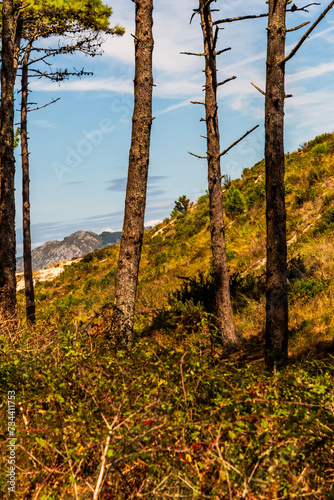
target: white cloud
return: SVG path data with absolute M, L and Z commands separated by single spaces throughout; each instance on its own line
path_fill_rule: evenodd
M 171 98 L 179 101 L 155 113 L 158 116 L 188 106 L 190 100 L 203 100 L 202 86 L 204 82 L 204 58 L 181 55 L 182 51 L 202 52 L 202 37 L 198 16 L 195 16 L 190 26 L 189 21 L 196 3 L 192 0 L 171 0 L 167 2 L 156 2 L 154 13 L 154 36 L 155 40 L 154 61 L 154 74 L 155 78 L 154 97 L 159 98 Z M 219 48 L 233 48 L 218 57 L 219 79 L 223 80 L 236 74 L 237 79 L 218 89 L 219 105 L 223 105 L 255 121 L 263 120 L 264 97 L 250 85 L 251 81 L 264 90 L 265 84 L 266 31 L 267 18 L 224 24 L 224 30 L 220 31 Z M 333 76 L 334 64 L 330 59 L 322 58 L 324 50 L 319 49 L 323 43 L 334 43 L 334 37 L 330 37 L 334 30 L 333 21 L 325 19 L 306 43 L 308 48 L 303 47 L 287 68 L 291 73 L 287 75 L 287 90 L 296 96 L 287 102 L 287 118 L 294 121 L 291 109 L 298 117 L 298 128 L 301 129 L 313 120 L 319 121 L 319 110 L 322 110 L 321 120 L 326 127 L 332 120 L 330 89 L 323 91 L 322 87 L 329 85 L 322 80 Z M 124 0 L 109 0 L 113 9 L 112 24 L 118 23 L 126 27 L 126 34 L 122 37 L 109 37 L 104 45 L 103 68 L 103 76 L 84 78 L 80 80 L 65 82 L 60 86 L 41 81 L 32 84 L 32 88 L 40 90 L 77 91 L 103 91 L 131 95 L 133 91 L 134 49 L 133 37 L 134 29 L 134 4 L 124 5 Z M 215 19 L 255 13 L 263 13 L 268 9 L 263 0 L 254 0 L 251 7 L 243 0 L 227 0 L 219 14 L 214 14 Z M 288 26 L 294 26 L 306 20 L 314 21 L 324 7 L 314 5 L 308 14 L 300 12 L 288 15 Z M 289 37 L 286 53 L 294 47 L 302 32 L 293 32 Z M 314 90 L 311 86 L 316 83 L 319 90 Z M 316 46 L 315 54 L 311 50 Z M 317 76 L 320 82 L 314 82 Z
M 47 128 L 55 128 L 55 125 L 45 120 L 35 119 L 34 119 L 29 122 L 38 127 Z
M 307 79 L 321 76 L 325 75 L 334 71 L 334 62 L 328 62 L 330 63 L 325 63 L 318 65 L 313 65 L 309 67 L 301 69 L 297 72 L 287 75 L 287 81 L 289 84 L 300 81 L 300 80 L 304 81 Z
M 145 221 L 145 226 L 149 226 L 153 227 L 162 222 L 162 220 L 160 219 L 152 219 L 154 220 Z
M 129 94 L 133 93 L 133 82 L 130 80 L 126 80 L 122 78 L 118 79 L 113 77 L 107 78 L 101 78 L 87 77 L 79 80 L 75 80 L 64 82 L 60 85 L 54 82 L 42 81 L 33 82 L 31 85 L 31 89 L 37 91 L 48 91 L 57 90 L 58 92 L 65 91 L 104 91 L 117 92 L 125 94 Z

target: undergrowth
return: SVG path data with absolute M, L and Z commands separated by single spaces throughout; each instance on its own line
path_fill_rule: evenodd
M 286 191 L 288 246 L 288 288 L 290 305 L 289 342 L 290 365 L 285 372 L 270 377 L 263 369 L 263 338 L 265 319 L 265 185 L 263 161 L 244 171 L 241 178 L 224 182 L 225 230 L 232 299 L 237 329 L 243 340 L 242 350 L 228 358 L 217 335 L 209 229 L 209 207 L 207 194 L 191 205 L 186 196 L 181 196 L 170 218 L 144 234 L 136 314 L 134 346 L 130 352 L 118 350 L 104 338 L 110 330 L 118 247 L 114 246 L 95 251 L 70 266 L 52 282 L 37 283 L 36 291 L 38 321 L 35 329 L 0 327 L 0 383 L 5 396 L 1 401 L 1 441 L 8 442 L 6 391 L 15 391 L 17 426 L 17 496 L 24 499 L 45 500 L 92 498 L 104 467 L 105 473 L 99 499 L 162 498 L 204 498 L 230 500 L 334 499 L 333 396 L 334 366 L 333 267 L 334 257 L 332 234 L 334 223 L 334 134 L 323 134 L 286 157 Z M 6 495 L 7 449 L 1 447 L 1 494 Z M 24 313 L 24 291 L 18 293 L 19 310 Z
M 103 340 L 103 324 L 99 330 L 77 331 L 75 335 L 56 331 L 48 332 L 38 338 L 27 332 L 18 333 L 9 340 L 1 336 L 1 384 L 4 392 L 15 390 L 17 406 L 17 491 L 20 498 L 60 499 L 92 497 L 105 458 L 106 473 L 99 499 L 160 498 L 262 499 L 319 498 L 334 498 L 333 458 L 334 398 L 334 368 L 333 357 L 321 362 L 310 361 L 291 366 L 284 372 L 270 377 L 260 366 L 245 363 L 248 349 L 228 360 L 219 346 L 212 347 L 210 339 L 203 335 L 169 337 L 159 340 L 138 340 L 130 352 L 115 349 Z M 2 441 L 7 439 L 6 417 L 7 407 L 4 397 L 1 403 Z M 6 471 L 7 451 L 4 445 L 1 452 L 1 470 Z M 0 489 L 4 497 L 8 485 L 3 474 Z

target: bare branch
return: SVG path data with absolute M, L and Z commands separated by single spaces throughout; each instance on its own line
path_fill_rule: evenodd
M 266 94 L 262 89 L 258 87 L 252 82 L 251 81 L 251 85 L 255 87 L 253 88 L 256 88 L 259 92 L 265 96 Z M 291 94 L 287 94 L 286 93 L 285 98 L 289 98 L 294 96 Z
M 320 22 L 334 5 L 334 0 L 332 0 L 325 10 L 322 13 L 303 36 L 297 44 L 292 50 L 289 55 L 284 58 L 281 62 L 281 63 L 285 63 L 291 59 L 294 56 L 301 46 L 309 36 L 311 33 Z
M 235 146 L 240 142 L 252 132 L 260 126 L 258 125 L 257 125 L 254 127 L 245 134 L 240 138 L 236 141 L 229 147 L 221 153 L 220 153 L 219 157 L 223 156 L 224 155 L 228 152 Z
M 266 14 L 253 15 L 249 15 L 232 18 L 227 18 L 215 21 L 212 25 L 216 25 L 224 23 L 229 23 L 231 22 L 244 20 L 255 19 L 266 17 L 268 17 L 268 13 L 264 13 Z M 306 8 L 313 5 L 320 5 L 320 3 L 311 3 L 299 8 L 293 7 L 291 9 L 287 9 L 286 12 L 290 12 L 301 11 L 308 12 Z
M 205 54 L 203 53 L 198 53 L 186 52 L 182 52 L 179 54 L 186 55 L 201 56 L 205 56 Z
M 34 108 L 27 110 L 30 112 L 44 108 L 58 101 L 59 99 L 60 101 L 60 98 L 56 98 L 58 99 L 55 99 L 48 103 L 44 105 Z
M 195 101 L 189 101 L 193 104 L 196 104 L 205 105 L 205 102 Z
M 217 87 L 225 84 L 237 78 L 236 76 L 233 76 L 219 83 L 217 83 Z
M 252 82 L 251 81 L 251 85 L 256 89 L 262 94 L 265 96 L 266 94 L 262 89 L 257 86 Z
M 309 22 L 311 21 L 307 21 L 296 27 L 287 29 L 286 32 L 290 32 L 295 31 L 302 28 L 303 27 L 311 23 Z
M 254 15 L 249 15 L 232 18 L 227 18 L 215 21 L 214 23 L 213 21 L 213 25 L 216 25 L 224 23 L 228 23 L 236 21 L 259 18 L 268 17 L 268 13 L 264 14 Z
M 213 55 L 217 56 L 227 51 L 231 50 L 231 47 L 225 49 L 215 52 L 215 54 Z
M 311 4 L 307 4 L 307 5 L 300 8 L 296 8 L 296 6 L 292 6 L 292 8 L 291 9 L 287 9 L 287 13 L 289 11 L 293 12 L 298 11 L 310 12 L 307 9 L 306 11 L 307 7 L 309 7 L 313 5 L 322 5 L 319 3 L 309 3 Z
M 191 151 L 187 151 L 188 153 L 189 154 L 196 157 L 200 159 L 207 159 L 207 156 L 203 157 L 205 156 L 200 156 L 190 152 Z
M 220 27 L 216 26 L 214 37 L 213 46 L 213 50 L 215 51 L 217 44 L 218 38 L 219 28 Z

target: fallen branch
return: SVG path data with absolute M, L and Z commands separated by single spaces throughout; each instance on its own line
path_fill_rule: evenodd
M 106 465 L 106 459 L 109 446 L 110 442 L 110 434 L 108 434 L 104 450 L 103 451 L 101 461 L 100 472 L 98 480 L 95 489 L 93 497 L 93 500 L 97 500 L 99 498 L 99 494 L 102 487 L 102 483 L 104 476 Z

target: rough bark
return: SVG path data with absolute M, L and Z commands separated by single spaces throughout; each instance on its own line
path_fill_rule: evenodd
M 206 82 L 205 89 L 205 101 L 207 136 L 208 180 L 210 207 L 210 226 L 212 249 L 215 286 L 215 297 L 219 332 L 225 345 L 231 349 L 235 348 L 239 343 L 234 321 L 230 295 L 229 276 L 224 231 L 223 196 L 221 184 L 220 151 L 220 139 L 218 122 L 217 89 L 217 75 L 215 45 L 215 38 L 213 32 L 213 24 L 211 15 L 210 4 L 200 1 L 199 9 L 200 11 L 204 45 Z
M 113 315 L 113 332 L 119 342 L 128 344 L 132 341 L 135 306 L 139 267 L 144 229 L 144 220 L 146 201 L 147 181 L 149 161 L 150 140 L 152 120 L 152 94 L 153 80 L 152 71 L 153 37 L 152 33 L 153 19 L 153 0 L 136 0 L 135 62 L 134 97 L 134 109 L 132 121 L 132 137 L 129 158 L 128 176 L 125 205 L 125 211 L 115 287 L 115 307 Z
M 284 178 L 285 169 L 284 160 L 284 112 L 285 90 L 285 64 L 284 60 L 285 52 L 286 24 L 286 0 L 269 0 L 269 7 L 267 57 L 266 80 L 265 115 L 265 151 L 266 173 L 266 208 L 267 242 L 266 302 L 265 360 L 267 369 L 272 370 L 286 365 L 288 354 L 288 310 L 287 287 L 287 254 L 286 231 L 285 189 Z
M 21 102 L 21 146 L 22 168 L 22 186 L 23 208 L 23 249 L 24 271 L 26 306 L 26 314 L 27 320 L 31 323 L 35 323 L 35 303 L 32 267 L 31 244 L 30 213 L 30 197 L 29 186 L 30 182 L 29 167 L 28 136 L 27 138 L 27 118 L 28 96 L 28 66 L 31 48 L 31 43 L 29 43 L 26 49 L 22 64 Z
M 1 105 L 0 118 L 1 122 L 0 129 L 0 314 L 5 317 L 10 317 L 15 314 L 16 302 L 16 281 L 15 277 L 16 263 L 15 213 L 14 184 L 15 169 L 14 148 L 14 87 L 16 75 L 18 54 L 17 39 L 21 24 L 19 19 L 14 18 L 13 0 L 2 0 L 2 38 L 1 61 Z

